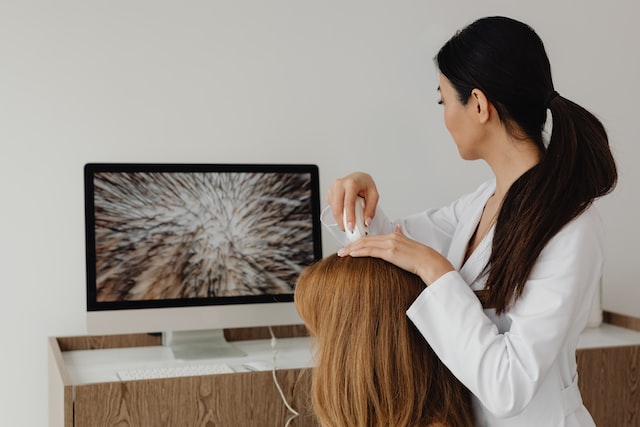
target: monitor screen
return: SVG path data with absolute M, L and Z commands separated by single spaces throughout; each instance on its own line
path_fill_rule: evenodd
M 314 165 L 203 164 L 117 164 L 91 163 L 85 166 L 87 290 L 87 307 L 90 332 L 115 333 L 256 326 L 299 323 L 292 301 L 295 281 L 303 268 L 322 257 L 319 214 L 320 210 L 318 168 Z

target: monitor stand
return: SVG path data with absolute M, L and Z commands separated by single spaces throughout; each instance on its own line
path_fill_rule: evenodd
M 170 347 L 176 359 L 199 359 L 222 358 L 242 357 L 247 355 L 225 340 L 223 329 L 213 329 L 209 330 L 179 331 L 163 332 L 163 346 Z

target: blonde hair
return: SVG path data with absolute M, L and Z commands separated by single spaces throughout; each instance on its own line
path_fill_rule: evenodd
M 379 259 L 340 257 L 332 255 L 305 269 L 297 281 L 295 296 L 296 308 L 316 342 L 316 364 L 312 378 L 312 408 L 322 426 L 336 427 L 411 426 L 426 426 L 434 424 L 453 427 L 473 425 L 468 391 L 439 360 L 428 344 L 406 317 L 405 310 L 425 287 L 420 278 Z

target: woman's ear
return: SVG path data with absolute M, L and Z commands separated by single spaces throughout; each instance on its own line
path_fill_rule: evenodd
M 471 95 L 470 101 L 472 105 L 475 110 L 476 115 L 480 123 L 484 124 L 489 120 L 490 116 L 490 104 L 488 100 L 483 91 L 477 88 L 472 90 Z

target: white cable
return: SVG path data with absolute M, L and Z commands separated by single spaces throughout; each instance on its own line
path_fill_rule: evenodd
M 292 415 L 285 423 L 285 427 L 288 427 L 293 419 L 299 416 L 299 413 L 289 404 L 279 383 L 276 376 L 277 342 L 277 340 L 271 326 L 267 326 L 271 336 L 271 346 L 273 350 L 272 376 L 276 387 L 286 407 Z

